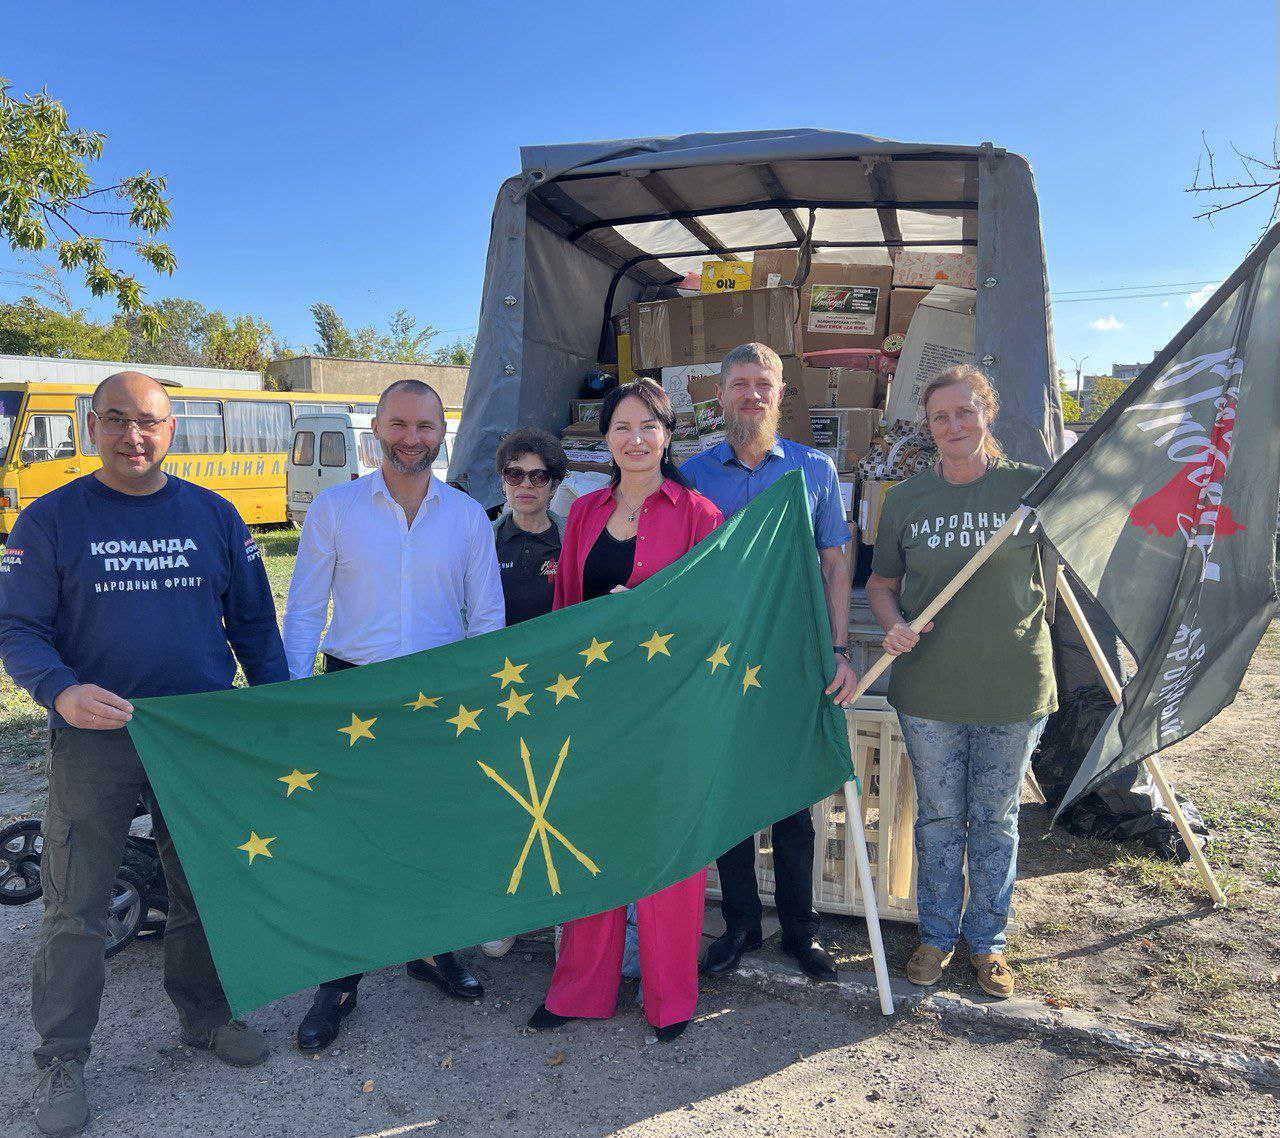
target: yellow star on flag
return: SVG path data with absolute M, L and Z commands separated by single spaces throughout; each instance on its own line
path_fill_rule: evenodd
M 507 721 L 511 720 L 516 714 L 530 715 L 527 704 L 534 693 L 530 692 L 522 695 L 512 688 L 508 695 L 506 700 L 499 702 L 497 706 L 507 710 Z
M 515 665 L 509 659 L 504 657 L 504 664 L 501 670 L 492 674 L 492 678 L 500 679 L 502 690 L 510 685 L 524 682 L 522 676 L 523 671 L 529 664 Z
M 757 677 L 759 671 L 762 665 L 748 666 L 745 669 L 745 674 L 742 682 L 743 694 L 751 687 L 760 688 L 762 687 Z
M 566 678 L 563 674 L 559 674 L 556 684 L 548 686 L 545 690 L 555 695 L 555 701 L 557 705 L 565 698 L 579 699 L 575 689 L 576 683 L 580 677 Z
M 602 642 L 593 636 L 592 641 L 587 649 L 580 650 L 578 654 L 586 656 L 585 667 L 596 661 L 608 662 L 606 651 L 611 645 L 613 641 Z
M 429 708 L 434 709 L 439 704 L 441 697 L 428 697 L 420 691 L 414 701 L 408 702 L 404 705 L 414 711 L 421 710 L 425 708 Z
M 648 651 L 647 660 L 651 661 L 657 653 L 671 657 L 668 649 L 667 644 L 674 634 L 660 634 L 655 630 L 650 639 L 639 645 Z
M 303 789 L 313 791 L 309 781 L 318 776 L 318 772 L 304 773 L 294 768 L 291 774 L 277 778 L 280 782 L 285 783 L 287 787 L 286 797 L 290 797 L 295 790 Z
M 277 838 L 273 837 L 260 838 L 255 832 L 251 831 L 249 839 L 237 848 L 248 853 L 250 866 L 257 856 L 263 856 L 269 858 L 274 857 L 268 847 Z
M 727 656 L 727 651 L 731 644 L 729 643 L 723 643 L 718 645 L 714 652 L 705 660 L 712 665 L 711 670 L 713 675 L 718 666 L 729 666 L 730 662 Z
M 456 726 L 456 737 L 461 735 L 467 729 L 479 731 L 477 720 L 483 709 L 469 710 L 460 704 L 457 715 L 445 721 Z
M 349 726 L 337 729 L 341 732 L 349 735 L 349 746 L 354 746 L 357 740 L 365 737 L 374 741 L 375 737 L 370 729 L 377 720 L 377 716 L 363 721 L 353 712 L 351 716 L 352 721 Z

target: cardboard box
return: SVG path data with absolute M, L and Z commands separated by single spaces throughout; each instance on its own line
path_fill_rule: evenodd
M 830 408 L 809 411 L 815 448 L 830 456 L 840 472 L 852 471 L 859 460 L 868 453 L 880 413 L 870 408 Z
M 867 265 L 819 262 L 811 264 L 809 274 L 799 292 L 795 354 L 842 348 L 880 348 L 886 334 L 893 267 L 888 265 Z M 753 265 L 753 284 L 755 288 L 783 285 L 795 279 L 798 271 L 798 256 L 795 250 L 769 250 L 757 253 Z
M 632 367 L 636 371 L 717 361 L 736 346 L 751 341 L 765 342 L 781 355 L 794 355 L 795 295 L 791 289 L 753 289 L 669 300 L 632 303 L 629 309 Z
M 631 358 L 629 312 L 625 310 L 611 317 L 611 323 L 614 331 L 617 356 L 618 379 L 620 384 L 633 382 L 636 377 Z
M 690 383 L 709 378 L 713 384 L 717 381 L 720 370 L 720 362 L 715 362 L 662 368 L 660 381 L 677 411 L 692 409 L 693 403 L 689 394 Z
M 894 288 L 901 287 L 930 288 L 943 284 L 972 289 L 976 288 L 977 257 L 976 252 L 952 253 L 901 250 L 894 262 L 892 283 Z
M 891 481 L 864 480 L 861 485 L 861 493 L 859 506 L 858 527 L 861 533 L 861 539 L 865 544 L 874 545 L 876 540 L 878 525 L 884 502 L 884 496 L 887 489 L 898 483 Z
M 582 436 L 576 436 L 566 432 L 562 439 L 568 461 L 568 469 L 572 471 L 607 473 L 611 470 L 611 457 L 606 440 L 597 435 L 594 439 Z
M 915 422 L 922 417 L 922 395 L 927 384 L 940 373 L 955 365 L 973 363 L 976 291 L 943 285 L 935 288 L 919 303 L 895 371 L 886 410 L 887 422 Z
M 805 366 L 803 370 L 802 384 L 808 408 L 849 407 L 871 408 L 875 405 L 878 381 L 877 374 L 872 371 L 841 368 L 815 368 Z
M 888 334 L 899 333 L 905 335 L 908 330 L 913 316 L 918 305 L 929 292 L 927 288 L 903 288 L 893 287 L 890 296 L 890 310 L 888 328 Z
M 852 474 L 840 474 L 839 479 L 839 485 L 843 509 L 846 521 L 852 521 L 854 513 L 854 503 L 857 485 L 857 476 Z
M 696 417 L 691 401 L 688 407 L 676 412 L 676 426 L 671 445 L 672 460 L 679 465 L 702 450 L 697 431 Z
M 599 423 L 603 401 L 604 400 L 574 400 L 572 404 L 571 415 L 573 423 Z
M 752 266 L 750 262 L 714 260 L 703 263 L 701 275 L 701 291 L 705 293 L 715 293 L 750 289 L 752 279 Z

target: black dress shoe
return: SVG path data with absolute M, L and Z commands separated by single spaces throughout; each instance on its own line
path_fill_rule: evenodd
M 657 1041 L 663 1043 L 672 1042 L 682 1034 L 688 1026 L 690 1021 L 686 1020 L 661 1027 L 654 1027 L 654 1033 Z
M 759 934 L 751 935 L 740 931 L 728 930 L 708 946 L 701 966 L 703 971 L 717 975 L 731 972 L 737 968 L 744 953 L 757 950 L 763 945 Z
M 408 962 L 405 968 L 411 977 L 432 983 L 445 993 L 458 999 L 475 1000 L 483 998 L 484 990 L 480 982 L 450 953 L 438 953 L 432 962 L 420 959 Z
M 569 1017 L 550 1012 L 544 1004 L 538 1007 L 528 1021 L 528 1027 L 532 1030 L 540 1032 L 556 1029 L 578 1017 Z
M 339 1034 L 341 1020 L 355 1010 L 357 1002 L 357 994 L 355 990 L 321 987 L 316 993 L 312 1006 L 299 1025 L 296 1035 L 298 1048 L 304 1052 L 316 1052 L 324 1050 L 332 1044 Z
M 834 982 L 838 978 L 834 960 L 815 938 L 800 942 L 782 941 L 780 947 L 784 953 L 794 958 L 803 973 L 816 981 L 825 982 Z

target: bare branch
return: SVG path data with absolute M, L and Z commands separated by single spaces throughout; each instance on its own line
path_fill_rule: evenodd
M 1194 215 L 1194 219 L 1204 219 L 1209 218 L 1216 214 L 1244 204 L 1260 196 L 1280 183 L 1269 186 L 1265 186 L 1248 196 L 1233 202 L 1216 205 L 1204 213 Z

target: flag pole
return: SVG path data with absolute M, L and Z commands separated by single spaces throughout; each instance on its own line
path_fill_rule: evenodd
M 918 634 L 1008 538 L 1016 532 L 1021 524 L 1032 512 L 1027 505 L 1020 506 L 939 593 L 908 626 Z M 861 678 L 853 696 L 854 701 L 861 697 L 889 666 L 894 658 L 885 652 L 866 672 Z
M 1220 907 L 1226 904 L 1226 897 L 1192 832 L 1184 812 L 1157 758 L 1153 755 L 1144 759 L 1144 763 L 1151 774 L 1166 808 L 1170 813 L 1197 869 L 1206 886 L 1215 905 Z M 1123 697 L 1122 689 L 1085 615 L 1060 565 L 1058 572 L 1058 590 L 1090 653 L 1116 705 L 1120 705 Z
M 862 819 L 862 804 L 860 784 L 856 776 L 845 786 L 847 823 L 852 831 L 855 859 L 881 1011 L 884 1016 L 893 1016 L 894 1004 L 885 951 L 881 935 L 875 885 L 871 872 Z M 889 872 L 882 855 L 880 866 L 882 872 Z

